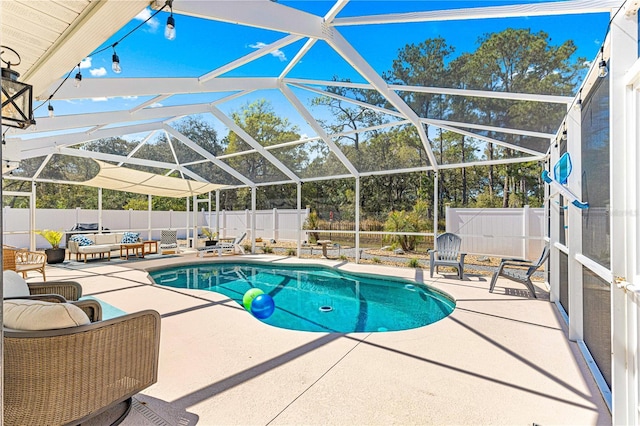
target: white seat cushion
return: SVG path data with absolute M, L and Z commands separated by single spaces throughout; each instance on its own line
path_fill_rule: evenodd
M 3 298 L 18 297 L 24 297 L 30 295 L 29 287 L 23 278 L 19 274 L 14 271 L 10 270 L 5 270 L 3 273 Z
M 33 331 L 38 330 L 59 329 L 73 327 L 90 323 L 88 316 L 78 307 L 69 303 L 55 303 L 38 300 L 12 299 L 14 300 L 5 300 L 3 304 L 3 316 L 4 326 L 8 328 Z
M 84 253 L 88 254 L 103 253 L 110 252 L 111 250 L 111 246 L 109 245 L 93 245 L 89 246 L 83 246 L 78 248 L 79 252 L 84 254 Z

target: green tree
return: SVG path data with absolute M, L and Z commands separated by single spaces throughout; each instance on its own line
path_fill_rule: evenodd
M 300 138 L 298 127 L 290 123 L 288 119 L 280 117 L 275 113 L 270 103 L 263 99 L 247 105 L 231 114 L 232 119 L 259 144 L 264 147 L 297 140 Z M 227 161 L 230 166 L 241 173 L 254 183 L 262 183 L 289 179 L 276 166 L 259 153 L 230 157 Z M 308 160 L 307 154 L 302 146 L 298 145 L 286 149 L 269 151 L 288 168 L 295 170 L 305 165 Z M 248 150 L 252 147 L 235 133 L 231 131 L 223 141 L 226 148 L 225 153 L 230 154 Z M 250 205 L 251 190 L 246 189 L 236 191 L 236 201 L 227 197 L 226 202 L 242 205 Z M 259 191 L 260 198 L 259 203 L 264 205 L 267 199 L 273 196 L 277 197 L 281 194 L 276 194 L 271 191 Z
M 389 232 L 405 232 L 418 233 L 428 231 L 429 223 L 426 219 L 426 214 L 429 209 L 428 204 L 423 200 L 418 200 L 415 204 L 412 211 L 393 211 L 389 212 L 387 220 L 384 225 L 384 231 Z M 385 236 L 385 241 L 399 244 L 405 252 L 414 251 L 418 243 L 424 239 L 423 237 L 414 235 L 408 235 L 395 235 Z
M 543 32 L 534 33 L 525 29 L 508 29 L 499 33 L 488 34 L 478 39 L 479 47 L 474 53 L 460 57 L 455 63 L 461 87 L 472 89 L 528 93 L 542 93 L 558 95 L 571 95 L 575 90 L 576 78 L 583 68 L 583 57 L 572 61 L 576 48 L 571 40 L 554 47 L 547 33 Z M 477 118 L 481 123 L 499 127 L 531 129 L 553 133 L 566 113 L 564 106 L 535 102 L 472 98 L 462 111 L 466 113 L 470 107 L 477 112 Z M 502 166 L 489 166 L 489 191 L 502 193 L 503 207 L 521 203 L 514 200 L 542 199 L 543 187 L 537 178 L 533 182 L 526 177 L 533 171 L 535 176 L 540 171 L 514 164 Z M 497 138 L 512 145 L 534 148 L 543 151 L 548 141 L 524 136 L 486 132 L 487 136 Z M 522 155 L 512 148 L 495 146 L 489 143 L 486 152 L 487 159 L 508 158 Z

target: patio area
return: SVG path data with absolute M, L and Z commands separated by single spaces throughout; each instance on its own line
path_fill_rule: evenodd
M 424 282 L 452 295 L 458 304 L 452 315 L 434 324 L 403 332 L 335 334 L 292 331 L 271 327 L 256 320 L 241 307 L 221 294 L 199 290 L 177 289 L 151 285 L 145 268 L 194 262 L 217 262 L 218 257 L 198 258 L 194 252 L 176 256 L 151 256 L 145 260 L 78 263 L 70 262 L 46 268 L 48 280 L 76 280 L 82 284 L 84 296 L 92 296 L 126 313 L 155 308 L 162 316 L 159 382 L 134 397 L 133 408 L 123 425 L 306 424 L 611 424 L 611 416 L 576 343 L 568 341 L 565 323 L 545 292 L 538 292 L 539 300 L 529 298 L 524 286 L 500 278 L 494 294 L 488 292 L 490 276 L 466 275 L 464 281 L 455 280 L 453 274 L 429 279 L 427 270 L 312 260 L 346 270 L 390 275 Z M 278 263 L 306 263 L 310 260 L 261 255 L 222 257 L 222 261 L 256 259 Z M 29 280 L 39 280 L 35 273 Z

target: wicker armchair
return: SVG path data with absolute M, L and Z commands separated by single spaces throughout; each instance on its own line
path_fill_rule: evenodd
M 50 281 L 48 282 L 27 282 L 29 289 L 31 295 L 36 295 L 53 294 L 60 295 L 69 301 L 77 301 L 82 295 L 82 288 L 80 284 L 74 281 Z
M 43 276 L 43 281 L 46 281 L 46 277 L 45 270 L 47 258 L 45 253 L 41 252 L 34 252 L 5 245 L 3 248 L 3 270 L 10 269 L 22 274 L 25 279 L 28 271 L 39 271 Z
M 132 396 L 157 381 L 160 328 L 160 315 L 155 311 L 147 310 L 100 322 L 100 310 L 86 310 L 96 301 L 80 301 L 81 307 L 86 312 L 92 312 L 90 319 L 98 321 L 76 327 L 39 331 L 21 331 L 4 328 L 4 425 L 57 424 L 78 424 L 111 409 L 118 409 L 125 403 L 124 417 L 128 412 Z

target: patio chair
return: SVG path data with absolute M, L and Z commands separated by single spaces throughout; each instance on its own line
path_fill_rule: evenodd
M 10 270 L 5 270 L 3 273 L 3 294 L 4 298 L 22 298 L 30 296 L 44 295 L 48 295 L 52 294 L 59 295 L 66 300 L 73 301 L 77 301 L 82 295 L 82 288 L 80 284 L 74 281 L 26 282 L 17 272 Z
M 230 251 L 234 253 L 239 252 L 245 255 L 244 248 L 240 245 L 246 236 L 246 232 L 245 232 L 234 239 L 233 242 L 220 242 L 213 246 L 207 246 L 199 250 L 198 256 L 203 257 L 205 253 L 213 252 L 217 251 L 219 256 L 221 256 L 223 251 Z
M 511 280 L 524 284 L 531 293 L 534 298 L 537 298 L 533 284 L 531 280 L 532 275 L 542 266 L 549 256 L 549 248 L 546 244 L 539 258 L 535 263 L 527 260 L 508 258 L 503 258 L 498 268 L 494 273 L 490 285 L 489 292 L 493 292 L 496 283 L 499 276 L 502 276 Z M 507 269 L 508 267 L 512 269 Z
M 131 407 L 131 397 L 157 381 L 160 327 L 160 316 L 156 311 L 146 310 L 101 322 L 100 302 L 93 300 L 66 303 L 62 302 L 44 303 L 37 301 L 39 312 L 29 310 L 29 305 L 33 300 L 9 301 L 5 302 L 4 317 L 6 324 L 16 325 L 16 315 L 10 323 L 10 308 L 23 309 L 19 317 L 20 325 L 27 324 L 28 330 L 4 327 L 4 425 L 48 424 L 79 424 L 98 415 L 114 418 L 119 422 L 127 415 Z M 48 319 L 52 309 L 64 312 L 71 311 L 73 305 L 73 318 L 82 325 L 61 324 L 63 328 L 30 330 L 43 321 L 37 318 L 44 309 L 49 310 Z M 89 311 L 81 307 L 94 304 L 96 309 Z M 82 315 L 85 320 L 77 321 L 78 315 Z M 25 319 L 25 312 L 33 317 Z M 84 314 L 77 312 L 78 306 Z
M 14 247 L 3 245 L 3 270 L 13 270 L 21 274 L 25 279 L 28 271 L 33 271 L 40 272 L 43 276 L 43 281 L 46 281 L 46 277 L 45 270 L 47 258 L 45 253 L 41 252 L 34 252 Z
M 177 231 L 173 230 L 161 230 L 161 238 L 159 246 L 160 252 L 161 254 L 170 253 L 180 253 L 181 251 L 177 241 Z
M 433 277 L 434 268 L 438 273 L 438 267 L 443 266 L 455 268 L 457 270 L 459 279 L 463 280 L 464 268 L 464 259 L 467 253 L 460 253 L 461 239 L 458 235 L 451 233 L 445 233 L 438 236 L 436 240 L 436 246 L 434 250 L 429 250 L 430 258 L 430 277 Z

